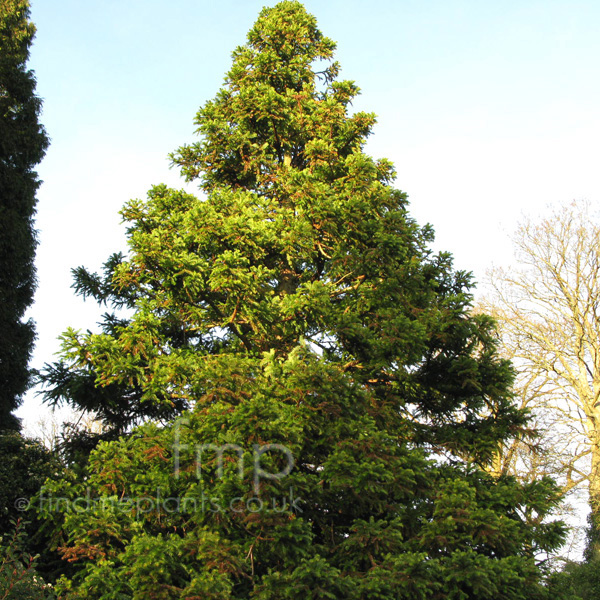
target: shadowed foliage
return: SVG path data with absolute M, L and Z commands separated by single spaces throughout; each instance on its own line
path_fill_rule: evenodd
M 35 336 L 32 321 L 23 322 L 25 311 L 32 304 L 35 285 L 35 272 L 34 263 L 36 243 L 34 224 L 36 193 L 40 183 L 34 168 L 42 159 L 49 143 L 45 132 L 38 120 L 41 109 L 41 101 L 35 94 L 35 77 L 26 67 L 35 28 L 29 20 L 29 4 L 27 0 L 0 0 L 0 330 L 1 334 L 0 355 L 0 429 L 19 429 L 19 422 L 12 413 L 18 407 L 30 381 L 29 363 Z

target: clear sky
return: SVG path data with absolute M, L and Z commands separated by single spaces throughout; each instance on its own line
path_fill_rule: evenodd
M 420 223 L 431 222 L 437 234 L 436 248 L 453 252 L 457 268 L 473 271 L 479 281 L 488 267 L 510 261 L 511 247 L 507 235 L 523 212 L 536 215 L 547 205 L 584 197 L 600 205 L 600 3 L 596 0 L 310 0 L 304 5 L 315 15 L 324 34 L 337 41 L 343 78 L 355 80 L 363 91 L 354 108 L 374 112 L 380 117 L 367 150 L 373 156 L 391 158 L 398 170 L 397 186 L 409 194 L 412 213 Z M 265 2 L 249 0 L 32 0 L 32 18 L 38 29 L 30 63 L 38 78 L 37 92 L 44 100 L 43 120 L 52 144 L 38 172 L 44 181 L 38 195 L 38 291 L 31 315 L 37 322 L 38 339 L 34 367 L 52 360 L 59 347 L 58 337 L 68 326 L 93 329 L 100 310 L 72 294 L 70 269 L 81 264 L 97 270 L 110 253 L 125 249 L 125 238 L 118 211 L 129 198 L 142 197 L 153 183 L 184 186 L 176 171 L 169 169 L 168 153 L 194 138 L 193 117 L 199 106 L 216 94 L 230 65 L 230 52 L 242 42 Z M 30 428 L 41 413 L 38 400 L 30 394 L 20 412 Z

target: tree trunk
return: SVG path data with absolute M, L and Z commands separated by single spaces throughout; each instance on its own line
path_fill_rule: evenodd
M 588 525 L 587 543 L 584 555 L 586 561 L 589 562 L 600 560 L 600 439 L 598 435 L 592 442 L 591 467 L 589 486 L 589 496 L 590 514 L 588 518 L 589 527 Z

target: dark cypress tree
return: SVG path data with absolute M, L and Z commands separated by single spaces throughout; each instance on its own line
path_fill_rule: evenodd
M 33 72 L 27 68 L 30 48 L 36 27 L 29 21 L 29 2 L 25 0 L 0 0 L 0 341 L 0 429 L 19 429 L 19 421 L 13 414 L 30 382 L 29 362 L 33 347 L 35 334 L 33 321 L 23 321 L 25 312 L 32 302 L 36 283 L 34 262 L 36 246 L 36 233 L 34 227 L 34 217 L 36 210 L 36 192 L 41 182 L 33 168 L 42 160 L 49 142 L 43 126 L 39 122 L 42 101 L 35 95 L 35 80 Z

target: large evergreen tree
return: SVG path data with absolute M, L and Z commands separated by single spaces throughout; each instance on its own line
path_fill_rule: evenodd
M 18 406 L 30 382 L 29 362 L 35 336 L 33 322 L 23 322 L 24 313 L 32 302 L 35 285 L 34 261 L 36 244 L 34 221 L 37 189 L 40 183 L 34 168 L 42 159 L 49 141 L 38 119 L 42 103 L 35 93 L 35 78 L 27 63 L 35 28 L 29 20 L 29 0 L 0 0 L 0 335 L 0 429 L 19 429 L 19 422 L 12 413 Z
M 92 451 L 86 477 L 54 481 L 38 498 L 41 514 L 55 522 L 62 553 L 76 567 L 75 575 L 59 584 L 66 598 L 220 598 L 292 599 L 319 598 L 385 599 L 410 598 L 529 599 L 547 597 L 536 557 L 560 545 L 562 526 L 544 521 L 557 498 L 551 483 L 545 480 L 524 486 L 509 478 L 492 478 L 485 469 L 501 442 L 520 431 L 527 419 L 510 403 L 511 368 L 497 355 L 494 325 L 487 316 L 470 314 L 469 276 L 452 268 L 450 255 L 430 252 L 431 229 L 419 227 L 408 214 L 406 195 L 392 187 L 395 172 L 387 160 L 372 160 L 362 149 L 375 120 L 372 114 L 348 112 L 358 87 L 338 78 L 339 66 L 332 61 L 334 46 L 299 3 L 286 1 L 263 11 L 244 45 L 236 50 L 223 90 L 196 115 L 201 142 L 181 148 L 173 157 L 189 180 L 199 180 L 206 199 L 161 186 L 153 187 L 146 201 L 131 201 L 122 212 L 128 227 L 129 255 L 109 259 L 104 276 L 76 270 L 79 292 L 128 311 L 107 315 L 102 333 L 68 331 L 63 338 L 63 361 L 45 371 L 51 401 L 65 400 L 98 411 L 109 427 L 127 434 Z M 134 422 L 150 417 L 150 422 L 128 431 Z

